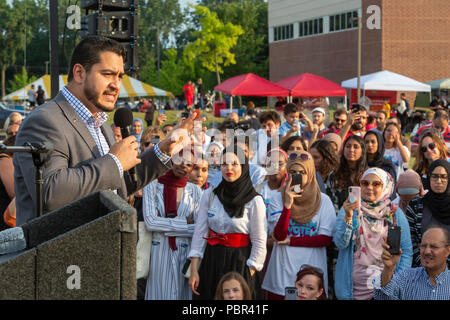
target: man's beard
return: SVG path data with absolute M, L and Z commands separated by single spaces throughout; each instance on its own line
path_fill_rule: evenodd
M 364 125 L 362 124 L 356 124 L 356 123 L 352 125 L 351 128 L 352 131 L 359 131 L 363 129 L 364 127 Z
M 89 85 L 85 85 L 83 89 L 84 95 L 86 96 L 87 100 L 91 102 L 96 108 L 104 112 L 110 112 L 112 111 L 114 107 L 112 108 L 104 105 L 99 102 L 100 95 L 104 93 L 102 93 L 97 93 L 93 90 L 91 89 Z M 109 90 L 105 92 L 106 93 L 113 93 L 113 92 Z

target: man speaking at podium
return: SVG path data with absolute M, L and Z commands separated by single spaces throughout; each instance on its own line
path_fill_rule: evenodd
M 121 80 L 124 73 L 124 61 L 126 54 L 121 44 L 105 37 L 91 36 L 82 40 L 75 48 L 71 59 L 67 86 L 62 89 L 55 98 L 36 109 L 24 120 L 16 139 L 16 145 L 20 146 L 27 142 L 50 141 L 55 146 L 47 166 L 43 168 L 44 181 L 43 188 L 43 212 L 49 212 L 96 191 L 105 190 L 115 190 L 123 199 L 171 169 L 171 155 L 184 141 L 169 136 L 147 152 L 138 157 L 138 144 L 132 135 L 116 143 L 111 127 L 106 122 L 108 117 L 106 112 L 113 111 L 121 88 Z M 15 188 L 17 212 L 16 222 L 18 227 L 35 217 L 35 170 L 31 155 L 24 153 L 16 153 L 13 160 L 15 171 Z M 193 116 L 180 124 L 179 128 L 190 130 L 193 126 Z M 137 178 L 134 182 L 127 171 L 135 166 Z

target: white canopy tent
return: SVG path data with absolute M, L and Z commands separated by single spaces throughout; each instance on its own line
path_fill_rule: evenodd
M 122 79 L 121 92 L 120 90 L 119 98 L 137 97 L 158 96 L 171 96 L 170 92 L 157 88 L 131 77 L 125 75 Z M 17 100 L 27 100 L 28 97 L 27 93 L 33 83 L 36 91 L 40 85 L 45 92 L 45 96 L 48 100 L 51 91 L 50 82 L 50 75 L 45 75 L 31 83 L 25 87 L 20 89 L 5 96 L 1 99 L 6 101 Z M 59 88 L 62 89 L 67 83 L 67 75 L 59 75 Z
M 431 91 L 431 85 L 423 83 L 399 74 L 385 70 L 382 71 L 366 75 L 360 77 L 360 89 L 365 90 L 395 91 L 429 92 Z M 345 88 L 357 89 L 358 78 L 356 77 L 351 79 L 343 81 L 340 85 Z

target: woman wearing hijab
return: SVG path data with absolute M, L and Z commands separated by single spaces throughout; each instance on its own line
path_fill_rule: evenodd
M 423 233 L 432 225 L 438 225 L 445 228 L 450 231 L 450 185 L 449 181 L 450 173 L 450 163 L 444 159 L 439 159 L 432 162 L 427 173 L 427 180 L 429 184 L 428 188 L 429 190 L 425 196 L 411 200 L 407 208 L 407 215 L 410 226 L 414 252 L 413 261 L 413 267 L 418 267 L 421 265 L 420 260 L 420 245 Z M 450 259 L 448 259 L 447 264 L 450 268 Z
M 221 179 L 222 175 L 220 168 L 220 162 L 224 148 L 224 147 L 221 143 L 213 141 L 209 145 L 207 149 L 206 155 L 206 159 L 208 163 L 209 167 L 208 172 L 207 182 L 210 187 L 215 187 L 220 184 Z
M 273 231 L 274 245 L 272 253 L 262 287 L 269 292 L 269 299 L 278 300 L 284 299 L 285 288 L 295 283 L 297 273 L 302 265 L 307 264 L 323 270 L 327 270 L 327 264 L 326 247 L 332 243 L 332 236 L 336 219 L 332 203 L 328 196 L 320 192 L 316 179 L 313 157 L 307 152 L 301 151 L 290 154 L 287 166 L 289 177 L 286 185 L 282 188 L 283 202 L 283 210 Z M 299 186 L 291 185 L 293 174 L 302 174 L 302 188 L 298 190 Z M 324 276 L 326 291 L 328 283 L 327 271 Z
M 393 177 L 394 181 L 394 186 L 396 181 L 397 175 L 396 169 L 390 160 L 384 158 L 385 149 L 383 137 L 378 132 L 374 131 L 368 131 L 364 137 L 364 141 L 366 146 L 367 162 L 369 168 L 376 167 L 382 169 L 388 173 Z
M 401 174 L 397 182 L 396 187 L 396 192 L 399 196 L 392 202 L 399 206 L 406 215 L 408 205 L 411 200 L 418 197 L 425 195 L 425 192 L 423 187 L 421 178 L 418 173 L 411 169 L 409 169 Z M 409 219 L 407 215 L 408 223 Z
M 134 118 L 132 123 L 131 130 L 131 135 L 135 137 L 137 142 L 138 142 L 140 149 L 141 134 L 142 136 L 143 128 L 143 123 L 142 119 L 138 118 Z
M 361 179 L 361 202 L 357 199 L 350 197 L 346 200 L 338 215 L 333 240 L 339 250 L 335 278 L 335 294 L 338 299 L 351 300 L 373 300 L 373 291 L 372 280 L 381 273 L 384 266 L 381 257 L 383 250 L 382 244 L 386 241 L 389 226 L 399 226 L 401 230 L 401 240 L 400 244 L 401 256 L 396 268 L 396 272 L 411 266 L 412 258 L 412 247 L 409 226 L 405 216 L 401 209 L 391 203 L 390 197 L 393 187 L 393 178 L 383 170 L 378 168 L 371 168 L 365 171 Z
M 248 161 L 243 150 L 234 145 L 233 151 L 224 149 L 221 162 L 222 181 L 217 187 L 208 189 L 203 193 L 200 203 L 200 207 L 193 237 L 191 250 L 188 256 L 191 260 L 191 273 L 189 282 L 194 298 L 199 300 L 214 299 L 216 288 L 222 276 L 229 271 L 236 271 L 244 277 L 249 285 L 253 299 L 260 299 L 261 296 L 258 271 L 262 269 L 266 254 L 266 240 L 267 240 L 265 207 L 263 199 L 255 190 L 250 178 Z
M 321 140 L 325 140 L 331 142 L 335 151 L 337 157 L 339 157 L 341 151 L 342 145 L 342 139 L 338 134 L 332 133 L 326 133 Z
M 180 154 L 179 161 L 174 161 L 172 169 L 143 188 L 143 215 L 147 230 L 152 231 L 152 243 L 150 255 L 150 265 L 145 296 L 145 300 L 191 300 L 191 293 L 187 279 L 183 277 L 182 269 L 186 261 L 194 228 L 194 223 L 197 219 L 195 214 L 198 212 L 201 195 L 201 188 L 187 181 L 196 159 L 192 151 L 185 153 L 193 156 L 183 156 L 184 149 Z

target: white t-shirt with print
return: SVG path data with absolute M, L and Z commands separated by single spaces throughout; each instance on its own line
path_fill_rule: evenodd
M 267 180 L 264 184 L 260 193 L 263 198 L 266 207 L 267 227 L 267 233 L 269 238 L 271 236 L 280 216 L 283 209 L 283 205 L 281 192 L 277 190 L 272 190 L 269 186 Z
M 328 289 L 327 262 L 326 247 L 313 248 L 305 247 L 296 247 L 285 245 L 279 245 L 275 243 L 273 249 L 267 270 L 263 281 L 262 288 L 276 294 L 285 296 L 285 287 L 294 286 L 296 275 L 303 264 L 307 264 L 322 269 L 324 273 L 325 293 Z M 318 212 L 309 223 L 305 225 L 301 225 L 291 220 L 289 226 L 288 237 L 325 235 L 331 237 L 334 232 L 336 220 L 336 216 L 333 205 L 328 195 L 321 193 L 321 204 Z
M 404 172 L 404 163 L 399 149 L 397 148 L 393 148 L 389 149 L 385 149 L 384 158 L 391 161 L 393 164 L 396 170 L 397 174 L 397 179 L 398 181 L 400 175 Z M 406 146 L 402 146 L 407 153 L 409 157 L 410 156 L 410 152 Z

